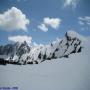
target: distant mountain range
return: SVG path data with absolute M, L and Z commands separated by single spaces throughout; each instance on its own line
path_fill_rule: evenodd
M 3 45 L 4 46 L 0 46 L 0 64 L 6 65 L 7 64 L 25 65 L 28 64 L 37 64 L 46 60 L 57 59 L 57 58 L 61 58 L 63 57 L 68 58 L 70 54 L 75 53 L 79 53 L 81 52 L 83 47 L 82 44 L 82 40 L 84 37 L 73 31 L 70 31 L 66 32 L 64 37 L 61 39 L 59 39 L 47 45 L 29 46 L 26 42 L 25 40 L 23 43 L 16 42 L 18 43 Z

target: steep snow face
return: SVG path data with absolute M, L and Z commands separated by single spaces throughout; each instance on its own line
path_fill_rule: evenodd
M 63 39 L 59 39 L 55 41 L 50 44 L 41 46 L 30 47 L 26 42 L 21 43 L 9 44 L 4 46 L 0 46 L 0 58 L 3 58 L 3 55 L 6 57 L 3 59 L 11 61 L 13 60 L 15 62 L 23 64 L 31 64 L 35 63 L 37 64 L 46 60 L 49 60 L 59 58 L 65 57 L 68 58 L 70 54 L 75 53 L 81 52 L 81 50 L 83 46 L 82 47 L 82 42 L 84 39 L 84 37 L 83 37 L 77 33 L 73 31 L 68 31 L 67 33 L 66 31 L 65 37 Z

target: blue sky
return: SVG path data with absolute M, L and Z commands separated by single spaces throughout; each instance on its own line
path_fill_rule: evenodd
M 46 44 L 54 40 L 58 37 L 60 37 L 60 38 L 64 36 L 65 32 L 69 30 L 73 30 L 85 36 L 90 36 L 90 0 L 36 0 L 38 1 L 34 0 L 0 0 L 0 44 L 6 44 L 6 43 L 14 41 L 14 42 L 17 41 L 15 37 L 19 36 L 19 37 L 21 40 L 20 36 L 25 39 L 30 38 L 28 39 L 33 41 L 31 42 Z M 12 13 L 12 7 L 14 7 L 16 11 L 20 10 L 20 15 L 25 15 L 25 22 L 23 21 L 23 23 L 19 21 L 21 21 L 22 21 L 22 17 L 20 20 L 14 20 L 11 24 L 11 26 L 8 22 L 9 19 L 10 21 L 10 16 L 12 15 L 7 16 L 3 13 L 11 11 Z M 19 22 L 17 23 L 22 23 L 18 26 L 17 24 L 15 26 L 15 24 L 14 21 Z M 43 31 L 40 27 L 42 27 L 44 29 Z M 44 19 L 48 19 L 46 21 L 46 23 Z M 14 22 L 15 27 L 13 24 Z M 26 35 L 27 37 L 27 38 L 25 37 Z M 54 22 L 55 24 L 53 24 Z M 56 26 L 54 25 L 56 24 Z M 39 27 L 37 26 L 41 26 Z M 8 26 L 8 30 L 7 28 Z M 12 39 L 13 38 L 15 39 Z

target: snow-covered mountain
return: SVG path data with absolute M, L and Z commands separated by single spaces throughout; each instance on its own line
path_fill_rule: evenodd
M 74 53 L 78 53 L 81 52 L 81 51 L 83 47 L 83 40 L 85 40 L 85 38 L 77 33 L 73 31 L 68 31 L 67 33 L 66 31 L 64 38 L 60 39 L 59 39 L 55 41 L 50 44 L 41 46 L 41 45 L 30 47 L 26 42 L 20 43 L 18 42 L 14 44 L 9 44 L 4 46 L 0 46 L 0 60 L 1 58 L 0 63 L 2 59 L 3 60 L 8 61 L 8 63 L 21 64 L 35 64 L 33 63 L 37 64 L 46 60 L 48 60 L 60 58 L 64 57 L 68 58 L 70 54 Z
M 44 46 L 36 46 L 30 47 L 29 45 L 29 49 L 30 51 L 27 50 L 28 46 L 25 41 L 22 49 L 27 48 L 24 50 L 26 50 L 21 56 L 19 60 L 20 60 L 19 62 L 23 64 L 23 61 L 21 61 L 21 57 L 26 63 L 30 63 L 32 60 L 32 63 L 35 63 L 34 60 L 36 58 L 37 60 L 38 54 L 36 53 L 41 52 L 41 54 L 42 56 L 45 51 L 47 47 L 48 48 L 47 52 L 46 52 L 48 56 L 46 57 L 50 57 L 50 52 L 53 53 L 58 46 L 59 50 L 60 50 L 64 51 L 67 44 L 64 43 L 68 42 L 69 44 L 69 46 L 67 50 L 68 53 L 63 53 L 59 51 L 54 54 L 57 55 L 57 59 L 51 59 L 52 61 L 45 60 L 44 62 L 37 65 L 27 65 L 21 66 L 7 65 L 6 67 L 1 65 L 0 66 L 0 86 L 10 86 L 10 88 L 14 87 L 15 86 L 20 90 L 90 90 L 90 37 L 86 38 L 85 36 L 85 38 L 74 32 L 70 31 L 66 33 L 64 38 L 61 40 L 59 39 L 55 41 L 48 45 Z M 22 43 L 15 43 L 17 44 L 13 44 L 14 52 L 13 51 L 14 55 L 13 62 L 16 60 L 14 59 L 18 60 L 18 54 L 15 53 L 18 52 L 19 54 L 19 47 L 21 47 Z M 5 55 L 8 56 L 7 61 L 9 60 L 11 53 L 7 54 L 6 53 L 3 55 L 2 53 L 1 55 L 3 59 L 4 57 L 5 59 Z M 80 48 L 75 49 L 74 46 L 75 45 L 77 45 L 77 48 L 78 47 L 82 47 L 80 53 L 77 53 Z M 69 57 L 67 58 L 58 58 L 59 56 L 60 55 L 63 57 L 62 55 L 68 55 Z M 28 56 L 33 58 L 29 59 L 29 57 L 26 62 L 27 55 Z M 68 41 L 67 36 L 70 38 L 71 36 L 72 40 L 69 40 Z M 76 51 L 71 54 L 72 49 L 73 50 L 78 50 Z M 43 59 L 39 59 L 36 61 L 43 61 Z M 73 39 L 76 38 L 76 39 L 74 42 Z M 79 41 L 80 43 L 81 44 L 77 44 Z M 37 57 L 35 57 L 33 56 L 37 55 Z M 62 41 L 62 45 L 60 42 Z M 0 49 L 0 54 L 1 52 L 1 50 Z M 18 48 L 17 49 L 17 50 L 14 49 Z M 41 51 L 42 49 L 43 53 Z M 72 42 L 73 44 L 70 43 Z M 60 46 L 59 44 L 60 43 Z M 11 45 L 12 47 L 12 44 Z M 51 50 L 53 51 L 50 51 Z M 11 63 L 11 60 L 10 61 Z
M 11 88 L 15 86 L 20 90 L 90 90 L 90 37 L 86 38 L 87 39 L 80 37 L 82 38 L 78 37 L 82 40 L 81 44 L 84 48 L 83 47 L 81 53 L 74 53 L 70 55 L 69 54 L 69 58 L 64 58 L 52 59 L 52 61 L 45 60 L 44 62 L 37 65 L 28 65 L 20 66 L 8 65 L 4 66 L 0 65 L 0 86 L 7 86 L 11 87 Z

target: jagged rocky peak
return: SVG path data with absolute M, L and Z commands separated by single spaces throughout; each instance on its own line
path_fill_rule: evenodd
M 25 41 L 21 43 L 18 42 L 14 45 L 16 45 L 16 51 L 15 49 L 16 53 L 16 54 L 19 58 L 20 60 L 20 58 L 23 54 L 28 53 L 30 52 L 30 48 L 26 41 Z
M 72 39 L 76 38 L 82 41 L 85 41 L 87 39 L 85 37 L 74 31 L 68 31 L 65 33 L 65 37 L 68 37 Z
M 74 37 L 79 38 L 80 35 L 76 32 L 74 31 L 67 31 L 65 35 L 66 36 L 73 38 L 76 38 Z
M 19 47 L 28 46 L 27 42 L 25 41 L 23 42 L 17 42 L 13 45 L 16 46 L 18 49 Z
M 81 52 L 82 48 L 82 36 L 81 36 L 77 33 L 73 31 L 69 31 L 65 33 L 65 37 L 63 39 L 59 39 L 55 41 L 50 44 L 41 46 L 38 45 L 37 47 L 31 47 L 25 42 L 27 41 L 25 41 L 21 43 L 18 42 L 14 44 L 10 44 L 9 46 L 9 44 L 4 46 L 0 46 L 0 55 L 1 55 L 0 57 L 2 57 L 2 55 L 6 55 L 8 57 L 4 59 L 6 59 L 10 61 L 11 63 L 13 59 L 14 64 L 15 63 L 24 64 L 31 64 L 35 63 L 37 64 L 46 60 L 48 60 L 60 58 L 64 57 L 68 58 L 70 54 L 74 53 L 78 53 Z M 9 54 L 6 54 L 7 53 Z
M 21 50 L 28 52 L 30 51 L 30 48 L 26 42 L 27 41 L 25 41 L 21 43 L 17 42 L 13 44 L 8 44 L 4 46 L 0 46 L 0 54 L 6 54 L 7 55 L 11 53 L 17 52 Z
M 22 50 L 21 49 L 26 51 L 28 53 L 30 50 L 30 48 L 26 41 L 25 41 L 21 43 L 19 43 L 18 48 L 18 50 Z

